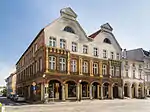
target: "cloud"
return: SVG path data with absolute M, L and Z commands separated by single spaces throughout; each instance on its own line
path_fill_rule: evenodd
M 5 79 L 13 72 L 15 72 L 15 68 L 14 64 L 7 63 L 5 62 L 1 62 L 0 60 L 0 85 L 5 85 Z

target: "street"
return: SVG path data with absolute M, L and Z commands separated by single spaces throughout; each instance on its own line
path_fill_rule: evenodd
M 1 102 L 6 105 L 5 108 L 6 108 L 6 112 L 50 112 L 54 111 L 59 112 L 95 112 L 142 112 L 142 111 L 146 112 L 150 112 L 150 108 L 149 103 L 150 105 L 150 99 L 127 99 L 121 100 L 117 99 L 113 100 L 84 100 L 80 102 L 57 102 L 51 103 L 53 102 L 46 104 L 38 104 L 32 105 L 25 103 L 15 103 L 5 98 L 0 98 L 0 102 Z

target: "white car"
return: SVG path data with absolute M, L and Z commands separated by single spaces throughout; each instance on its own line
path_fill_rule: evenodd
M 24 97 L 20 95 L 16 95 L 14 99 L 14 101 L 19 102 L 24 102 L 25 101 L 25 97 Z

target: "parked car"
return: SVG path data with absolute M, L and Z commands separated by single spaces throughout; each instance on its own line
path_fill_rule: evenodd
M 14 101 L 19 102 L 24 102 L 25 101 L 25 97 L 21 95 L 17 95 L 14 97 Z
M 15 94 L 11 94 L 10 99 L 13 100 L 14 100 L 14 98 L 16 95 Z

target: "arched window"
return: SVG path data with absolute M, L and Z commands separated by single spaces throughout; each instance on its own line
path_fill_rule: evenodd
M 105 38 L 103 42 L 106 43 L 111 44 L 111 41 L 107 38 Z
M 65 31 L 72 33 L 75 33 L 73 29 L 71 27 L 67 26 L 64 28 L 64 32 Z

